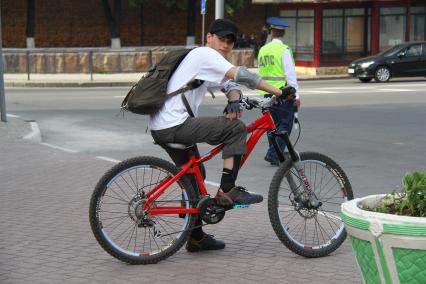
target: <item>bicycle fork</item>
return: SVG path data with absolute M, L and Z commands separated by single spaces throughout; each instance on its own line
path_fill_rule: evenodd
M 300 179 L 302 186 L 298 186 L 295 181 L 293 176 L 290 171 L 286 178 L 295 197 L 294 199 L 297 203 L 296 206 L 301 208 L 304 207 L 308 209 L 315 209 L 319 208 L 322 204 L 318 199 L 313 191 L 308 179 L 305 174 L 303 166 L 300 160 L 300 155 L 294 148 L 290 140 L 289 135 L 287 131 L 275 132 L 277 131 L 268 132 L 268 136 L 271 138 L 272 144 L 277 154 L 279 160 L 282 164 L 286 159 L 284 152 L 280 148 L 276 139 L 277 137 L 281 137 L 283 139 L 286 146 L 293 166 L 296 170 L 298 174 L 298 179 Z

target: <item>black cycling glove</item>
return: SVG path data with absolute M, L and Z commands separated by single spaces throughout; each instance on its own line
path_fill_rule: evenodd
M 238 100 L 234 100 L 232 101 L 228 101 L 228 103 L 224 110 L 225 115 L 226 114 L 231 113 L 240 113 L 241 111 L 240 101 Z
M 296 90 L 294 87 L 290 86 L 286 86 L 281 88 L 282 94 L 279 98 L 283 100 L 289 99 L 293 99 L 295 98 Z

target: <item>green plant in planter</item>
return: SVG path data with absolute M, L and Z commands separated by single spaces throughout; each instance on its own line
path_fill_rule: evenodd
M 404 176 L 402 181 L 403 185 L 403 193 L 397 193 L 395 192 L 384 197 L 380 205 L 375 208 L 364 208 L 364 209 L 377 212 L 418 217 L 426 217 L 426 171 L 417 171 L 419 172 L 408 173 Z
M 403 191 L 398 193 L 371 195 L 348 201 L 342 204 L 342 220 L 344 221 L 360 272 L 363 283 L 392 284 L 403 284 L 426 283 L 426 177 L 426 171 L 419 171 L 403 175 Z

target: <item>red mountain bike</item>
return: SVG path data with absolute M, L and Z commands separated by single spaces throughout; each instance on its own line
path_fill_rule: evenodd
M 179 168 L 167 161 L 155 157 L 145 156 L 133 158 L 120 162 L 109 170 L 98 182 L 91 198 L 89 213 L 91 228 L 97 240 L 104 250 L 116 258 L 131 264 L 146 264 L 155 263 L 172 255 L 182 247 L 195 225 L 195 220 L 198 214 L 205 223 L 213 224 L 221 221 L 227 210 L 234 208 L 249 207 L 244 205 L 236 205 L 232 207 L 222 207 L 217 204 L 215 199 L 210 197 L 205 187 L 199 165 L 209 160 L 223 149 L 223 145 L 219 145 L 202 157 L 192 156 L 189 162 Z M 270 184 L 268 196 L 268 209 L 270 221 L 277 236 L 285 246 L 297 254 L 307 257 L 319 257 L 327 255 L 337 249 L 346 238 L 346 232 L 340 217 L 340 204 L 353 198 L 352 188 L 346 175 L 339 165 L 330 158 L 322 154 L 313 152 L 298 153 L 294 148 L 286 132 L 279 133 L 268 110 L 275 98 L 267 99 L 242 99 L 242 105 L 249 109 L 257 108 L 262 110 L 263 115 L 247 126 L 247 130 L 251 135 L 247 141 L 247 154 L 241 159 L 242 167 L 262 135 L 267 132 L 271 138 L 275 149 L 279 149 L 276 140 L 278 136 L 283 137 L 288 150 L 285 154 L 278 151 L 281 163 Z M 194 190 L 186 174 L 193 174 L 198 184 L 198 191 Z

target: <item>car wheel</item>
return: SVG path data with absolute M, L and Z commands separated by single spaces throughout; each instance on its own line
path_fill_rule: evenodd
M 358 78 L 361 82 L 366 83 L 370 82 L 373 78 Z
M 385 82 L 389 81 L 389 80 L 391 76 L 390 70 L 388 67 L 384 66 L 381 66 L 377 68 L 375 72 L 375 76 L 374 77 L 376 82 Z

